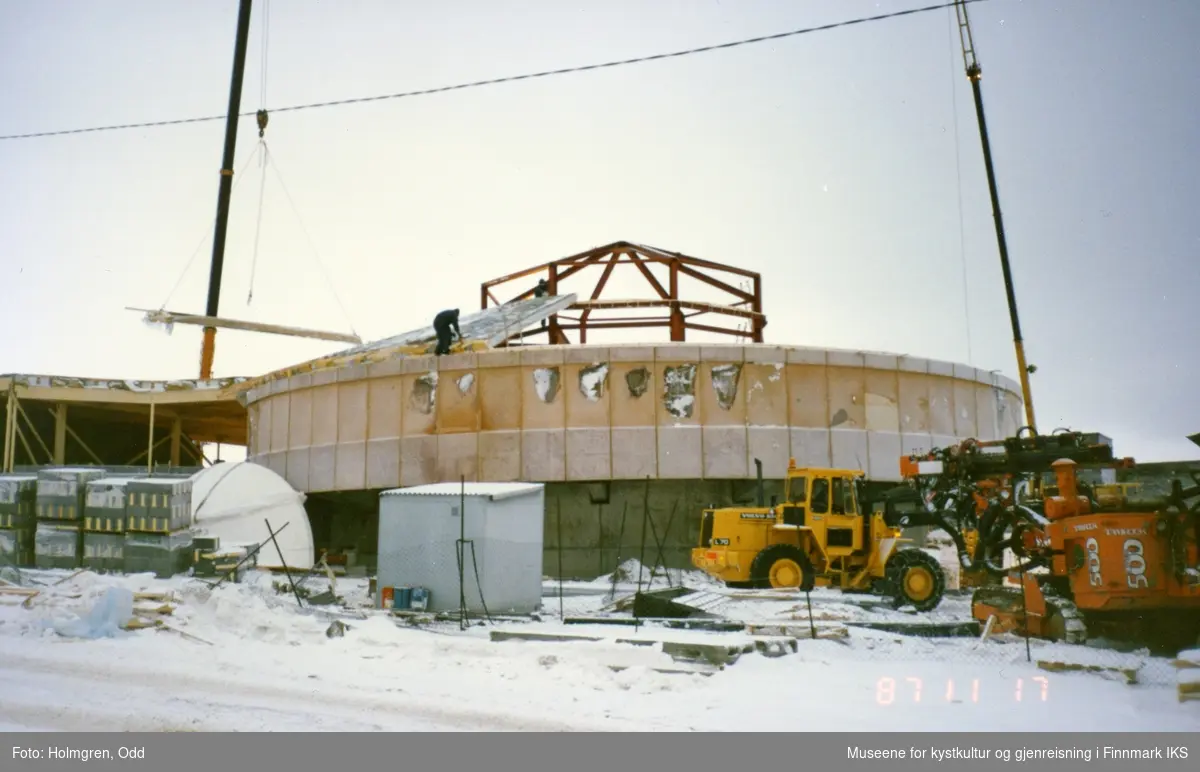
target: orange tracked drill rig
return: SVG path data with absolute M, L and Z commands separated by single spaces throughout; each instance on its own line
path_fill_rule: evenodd
M 1017 586 L 982 587 L 973 592 L 972 615 L 982 623 L 994 617 L 992 630 L 1076 643 L 1097 637 L 1144 646 L 1168 655 L 1196 644 L 1200 635 L 1200 473 L 1193 472 L 1191 487 L 1173 479 L 1169 495 L 1153 499 L 1132 500 L 1120 484 L 1089 483 L 1080 478 L 1080 470 L 1129 468 L 1133 460 L 1114 458 L 1110 442 L 1101 435 L 1063 432 L 1045 436 L 1030 434 L 993 442 L 966 441 L 956 446 L 901 460 L 902 473 L 919 491 L 925 510 L 910 524 L 942 527 L 955 541 L 962 568 L 1017 582 Z M 1006 552 L 1017 564 L 1004 566 Z

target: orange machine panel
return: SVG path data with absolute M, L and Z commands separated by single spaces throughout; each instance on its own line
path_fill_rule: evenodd
M 1059 530 L 1076 605 L 1082 610 L 1122 610 L 1157 607 L 1167 603 L 1174 580 L 1169 571 L 1169 557 L 1165 540 L 1154 530 L 1154 514 L 1129 513 L 1125 514 L 1102 514 L 1078 517 L 1050 525 L 1052 542 L 1058 542 L 1053 531 Z

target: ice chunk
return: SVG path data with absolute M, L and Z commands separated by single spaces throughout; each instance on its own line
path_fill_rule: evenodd
M 62 620 L 52 623 L 54 629 L 58 634 L 66 637 L 90 639 L 119 637 L 128 633 L 121 627 L 133 617 L 133 593 L 128 589 L 117 587 L 110 587 L 98 600 L 87 615 L 78 617 L 73 620 Z

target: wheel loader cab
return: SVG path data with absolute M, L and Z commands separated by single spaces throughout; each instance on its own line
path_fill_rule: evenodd
M 857 482 L 860 475 L 851 471 L 835 470 L 823 470 L 818 473 L 812 473 L 809 492 L 808 524 L 817 542 L 825 545 L 825 550 L 829 558 L 846 557 L 862 549 L 871 540 L 866 530 L 869 526 L 869 519 L 863 517 L 860 508 Z

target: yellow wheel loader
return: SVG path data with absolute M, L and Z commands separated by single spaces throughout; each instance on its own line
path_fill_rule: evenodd
M 895 607 L 909 605 L 926 612 L 940 605 L 947 583 L 941 565 L 932 555 L 920 549 L 900 547 L 910 540 L 902 539 L 899 510 L 905 500 L 884 500 L 883 511 L 862 512 L 864 472 L 855 470 L 797 467 L 794 459 L 789 460 L 782 504 L 764 505 L 761 464 L 756 458 L 758 470 L 758 506 L 706 509 L 702 515 L 700 543 L 692 552 L 692 565 L 732 587 L 798 589 L 807 592 L 818 586 L 836 588 L 849 592 L 871 593 L 891 598 Z

